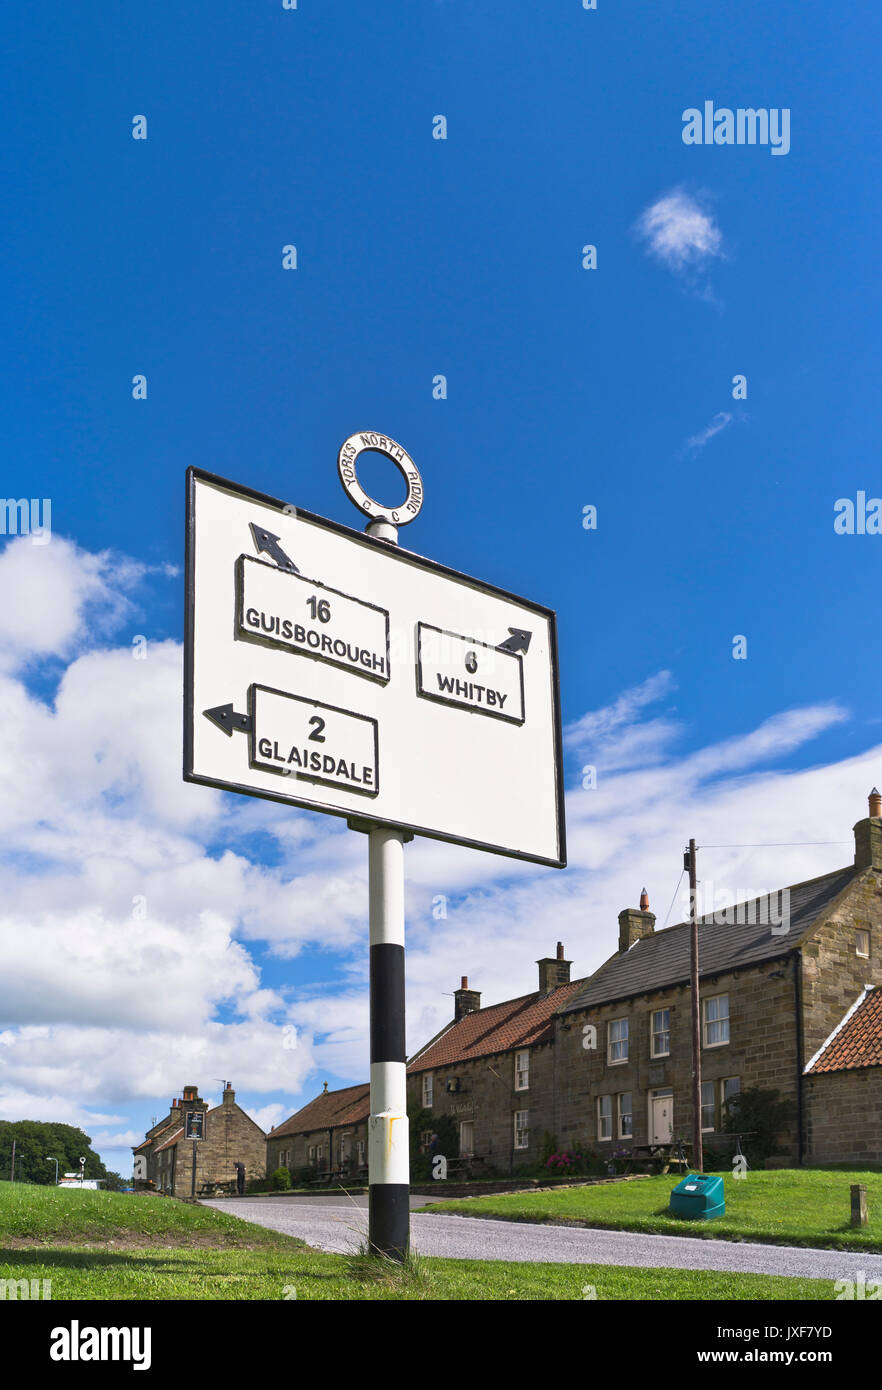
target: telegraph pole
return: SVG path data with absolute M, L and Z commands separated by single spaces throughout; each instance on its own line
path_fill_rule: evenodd
M 684 868 L 689 870 L 691 938 L 691 1003 L 692 1025 L 692 1093 L 693 1115 L 693 1159 L 696 1172 L 701 1173 L 703 1169 L 702 1123 L 701 1106 L 701 1035 L 699 989 L 698 914 L 696 858 L 696 842 L 690 838 L 688 850 L 684 853 Z

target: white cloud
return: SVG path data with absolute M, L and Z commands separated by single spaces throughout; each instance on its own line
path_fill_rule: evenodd
M 644 241 L 650 254 L 675 273 L 702 268 L 713 259 L 723 257 L 723 241 L 722 234 L 712 215 L 702 204 L 698 197 L 688 194 L 684 189 L 676 188 L 661 196 L 643 211 L 637 222 L 636 229 Z
M 706 427 L 688 439 L 685 446 L 686 450 L 698 451 L 711 439 L 724 430 L 731 424 L 734 417 L 730 412 L 721 411 L 717 413 Z

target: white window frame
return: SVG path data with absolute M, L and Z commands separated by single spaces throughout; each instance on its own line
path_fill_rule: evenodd
M 529 1049 L 516 1051 L 514 1060 L 515 1074 L 514 1087 L 515 1091 L 525 1091 L 529 1089 Z
M 702 1082 L 702 1092 L 707 1087 L 713 1087 L 713 1124 L 709 1126 L 705 1125 L 704 1118 L 704 1112 L 708 1107 L 703 1101 L 702 1106 L 702 1133 L 722 1133 L 722 1127 L 725 1117 L 727 1101 L 741 1093 L 740 1076 L 730 1076 Z M 738 1090 L 726 1098 L 726 1083 L 734 1081 L 738 1083 Z
M 702 1081 L 701 1112 L 701 1133 L 712 1133 L 716 1131 L 716 1119 L 718 1088 L 717 1083 L 713 1081 Z M 712 1111 L 712 1122 L 709 1126 L 705 1124 L 705 1112 L 709 1107 Z M 712 1098 L 709 1106 L 703 1097 L 707 1088 L 711 1089 Z
M 516 1110 L 513 1117 L 514 1133 L 513 1143 L 514 1149 L 519 1151 L 526 1150 L 529 1146 L 529 1110 Z M 518 1123 L 523 1118 L 523 1123 Z
M 609 1020 L 607 1026 L 607 1065 L 620 1065 L 629 1062 L 629 1021 L 627 1016 Z M 618 1024 L 624 1024 L 624 1030 L 623 1035 L 614 1039 L 612 1035 L 613 1027 Z M 613 1054 L 613 1048 L 624 1045 L 624 1055 L 615 1058 Z
M 670 1056 L 671 1025 L 670 1020 L 670 1007 L 651 1011 L 650 1021 L 651 1055 L 653 1058 Z M 662 1014 L 667 1014 L 667 1028 L 657 1028 L 655 1020 Z M 656 1039 L 667 1036 L 667 1047 L 663 1050 L 657 1050 L 656 1045 Z
M 613 1139 L 613 1112 L 612 1095 L 597 1096 L 597 1142 L 607 1142 Z M 608 1124 L 609 1130 L 608 1134 L 603 1132 L 605 1120 Z M 604 1113 L 604 1102 L 608 1102 L 608 1113 Z
M 855 934 L 855 947 L 856 955 L 862 958 L 869 958 L 870 952 L 870 933 L 868 929 L 863 929 L 857 928 Z M 863 937 L 867 945 L 865 950 L 860 949 L 860 942 Z
M 422 1082 L 423 1109 L 433 1109 L 434 1081 L 432 1071 L 423 1072 Z
M 633 1092 L 626 1092 L 617 1094 L 617 1126 L 619 1139 L 633 1139 Z M 630 1123 L 627 1133 L 623 1128 L 626 1116 Z M 624 1109 L 623 1102 L 627 1096 L 629 1103 L 627 1111 Z
M 721 1047 L 730 1044 L 730 1027 L 729 996 L 727 992 L 702 999 L 702 1043 L 705 1048 Z M 726 1014 L 712 1019 L 708 1018 L 708 1006 L 725 999 Z M 711 1027 L 721 1027 L 725 1025 L 725 1037 L 719 1038 L 713 1042 L 709 1041 L 709 1031 Z

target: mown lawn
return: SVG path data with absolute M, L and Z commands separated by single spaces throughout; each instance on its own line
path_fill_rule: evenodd
M 0 1280 L 51 1280 L 52 1300 L 340 1300 L 420 1301 L 617 1300 L 832 1300 L 835 1296 L 832 1281 L 765 1276 L 573 1264 L 523 1264 L 416 1257 L 408 1269 L 374 1269 L 376 1262 L 316 1251 L 293 1239 L 211 1209 L 160 1198 L 101 1192 L 60 1192 L 56 1189 L 0 1183 Z
M 423 1210 L 544 1223 L 565 1222 L 600 1228 L 775 1243 L 837 1249 L 882 1250 L 882 1173 L 803 1169 L 750 1172 L 741 1180 L 724 1173 L 726 1214 L 709 1222 L 686 1221 L 669 1214 L 669 1195 L 680 1179 L 675 1176 L 643 1177 L 639 1181 L 591 1187 L 576 1187 L 554 1192 L 529 1192 L 453 1200 L 426 1206 Z M 866 1183 L 870 1224 L 861 1230 L 850 1227 L 850 1185 L 855 1182 Z

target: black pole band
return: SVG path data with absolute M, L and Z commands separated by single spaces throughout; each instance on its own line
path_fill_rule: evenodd
M 370 948 L 370 1062 L 404 1062 L 406 1058 L 405 1025 L 405 954 L 403 945 L 389 944 L 374 944 Z
M 409 1246 L 409 1188 L 407 1184 L 375 1184 L 369 1188 L 369 1253 L 383 1255 L 401 1262 L 407 1254 Z

